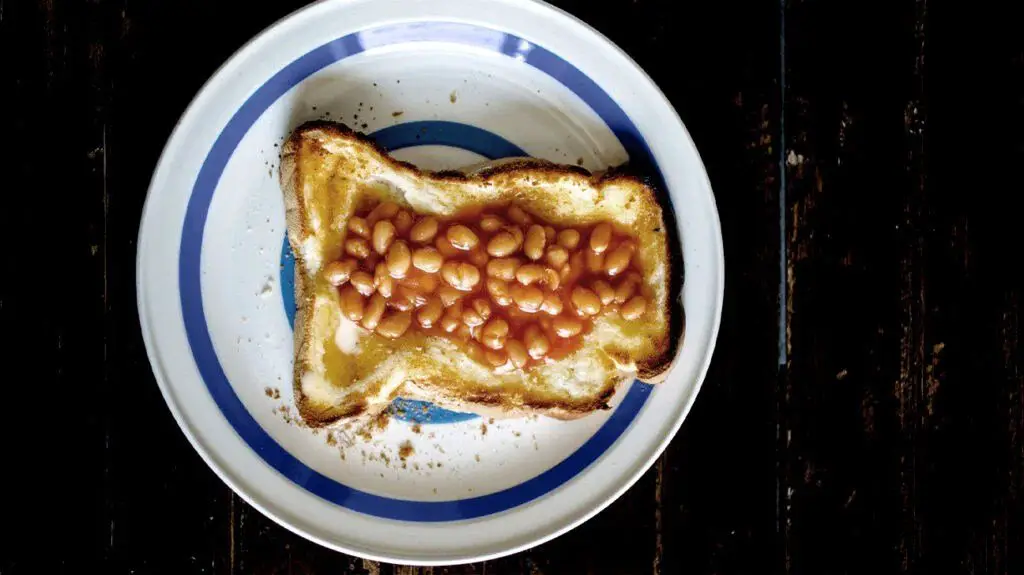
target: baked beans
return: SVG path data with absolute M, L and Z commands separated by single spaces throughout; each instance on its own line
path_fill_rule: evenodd
M 598 317 L 615 316 L 627 321 L 639 321 L 647 311 L 648 293 L 644 288 L 636 240 L 617 231 L 609 222 L 560 229 L 513 205 L 453 218 L 420 215 L 393 202 L 384 202 L 349 218 L 340 260 L 327 263 L 321 273 L 324 281 L 337 289 L 342 316 L 388 339 L 400 338 L 411 329 L 450 340 L 474 360 L 495 368 L 527 369 L 536 364 L 560 358 L 580 347 Z

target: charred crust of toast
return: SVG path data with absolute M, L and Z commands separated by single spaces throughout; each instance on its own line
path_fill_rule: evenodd
M 359 416 L 367 412 L 368 409 L 366 403 L 362 401 L 344 405 L 342 408 L 332 407 L 330 409 L 322 411 L 317 411 L 308 405 L 308 400 L 300 393 L 296 395 L 300 398 L 297 403 L 297 407 L 300 414 L 307 426 L 313 428 L 318 428 L 328 426 L 341 420 Z

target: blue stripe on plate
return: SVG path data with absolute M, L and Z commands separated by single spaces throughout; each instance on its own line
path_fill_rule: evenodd
M 210 203 L 224 169 L 240 140 L 265 110 L 295 85 L 328 65 L 372 47 L 412 42 L 435 41 L 481 46 L 526 62 L 571 89 L 605 121 L 629 154 L 632 163 L 646 164 L 658 185 L 662 178 L 647 146 L 635 125 L 603 90 L 579 70 L 547 50 L 510 34 L 462 23 L 424 22 L 386 26 L 346 36 L 308 52 L 268 79 L 234 114 L 214 143 L 199 172 L 185 213 L 179 255 L 179 279 L 183 320 L 196 365 L 215 402 L 234 429 L 265 462 L 298 485 L 331 502 L 362 513 L 389 519 L 428 522 L 464 520 L 501 512 L 536 499 L 563 485 L 593 463 L 617 440 L 640 412 L 651 392 L 651 387 L 638 381 L 632 385 L 615 411 L 595 434 L 565 460 L 530 480 L 502 491 L 469 499 L 427 502 L 387 498 L 356 490 L 312 470 L 277 444 L 253 418 L 236 395 L 217 358 L 205 320 L 200 281 L 201 244 Z

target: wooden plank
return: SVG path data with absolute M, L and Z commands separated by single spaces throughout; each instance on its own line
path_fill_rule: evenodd
M 1022 286 L 1019 266 L 1006 264 L 1005 247 L 1022 243 L 1005 190 L 1021 189 L 1019 131 L 1022 123 L 1021 40 L 1011 29 L 1020 19 L 1019 6 L 975 13 L 920 2 L 885 3 L 887 17 L 879 18 L 879 5 L 851 2 L 790 2 L 787 9 L 787 139 L 790 181 L 789 294 L 790 362 L 784 406 L 786 431 L 783 511 L 787 571 L 796 573 L 929 572 L 1009 572 L 1020 565 L 1021 445 L 1019 306 Z M 981 122 L 969 110 L 997 110 L 994 122 Z
M 714 190 L 722 224 L 727 264 L 725 306 L 713 364 L 698 398 L 681 431 L 659 463 L 658 518 L 660 523 L 657 559 L 650 569 L 655 573 L 770 573 L 778 563 L 776 517 L 776 426 L 777 422 L 780 218 L 778 169 L 780 154 L 780 10 L 777 2 L 688 2 L 685 15 L 651 14 L 646 20 L 665 22 L 653 45 L 634 51 L 675 105 L 699 149 Z
M 2 154 L 4 203 L 0 216 L 7 241 L 3 278 L 0 282 L 0 322 L 4 335 L 4 417 L 0 424 L 5 448 L 2 484 L 6 495 L 3 511 L 7 526 L 0 549 L 0 572 L 44 572 L 72 571 L 101 562 L 108 529 L 103 516 L 105 423 L 108 419 L 102 382 L 104 371 L 102 239 L 103 202 L 102 127 L 93 112 L 106 95 L 98 80 L 103 72 L 97 30 L 88 24 L 93 7 L 79 3 L 61 7 L 45 1 L 0 4 L 0 91 L 4 96 Z
M 918 402 L 913 448 L 916 483 L 912 505 L 912 536 L 904 559 L 910 570 L 934 572 L 954 564 L 971 573 L 1012 573 L 1024 569 L 1024 534 L 1021 529 L 1024 456 L 1020 439 L 1022 431 L 1020 313 L 1024 281 L 1014 246 L 1024 245 L 1024 233 L 1020 230 L 1018 193 L 1024 186 L 1020 168 L 1024 155 L 1020 137 L 1024 126 L 1024 40 L 1018 32 L 1024 9 L 1019 3 L 1005 3 L 984 11 L 963 11 L 939 4 L 918 7 L 918 20 L 927 32 L 921 51 L 925 115 L 909 116 L 908 130 L 922 128 L 921 147 L 926 176 L 917 209 L 921 266 L 917 274 L 923 297 L 919 343 L 923 360 L 906 381 Z
M 899 383 L 916 358 L 902 355 L 905 339 L 919 333 L 911 323 L 916 316 L 912 262 L 916 233 L 908 224 L 907 203 L 917 196 L 919 168 L 908 164 L 910 140 L 903 118 L 910 100 L 921 97 L 914 70 L 914 5 L 890 3 L 882 19 L 876 5 L 853 2 L 788 2 L 786 10 L 786 92 L 788 312 L 788 375 L 782 401 L 781 506 L 785 570 L 794 573 L 833 573 L 890 572 L 902 566 L 899 550 L 909 532 L 905 503 L 914 488 L 914 477 L 907 475 L 908 456 L 913 456 L 906 413 L 913 401 L 899 403 Z

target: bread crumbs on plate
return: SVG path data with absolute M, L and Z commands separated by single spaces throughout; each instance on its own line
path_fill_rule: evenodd
M 402 461 L 405 461 L 409 457 L 414 454 L 415 450 L 412 444 L 408 439 L 400 445 L 399 450 L 399 456 Z M 404 469 L 404 463 L 403 466 Z

